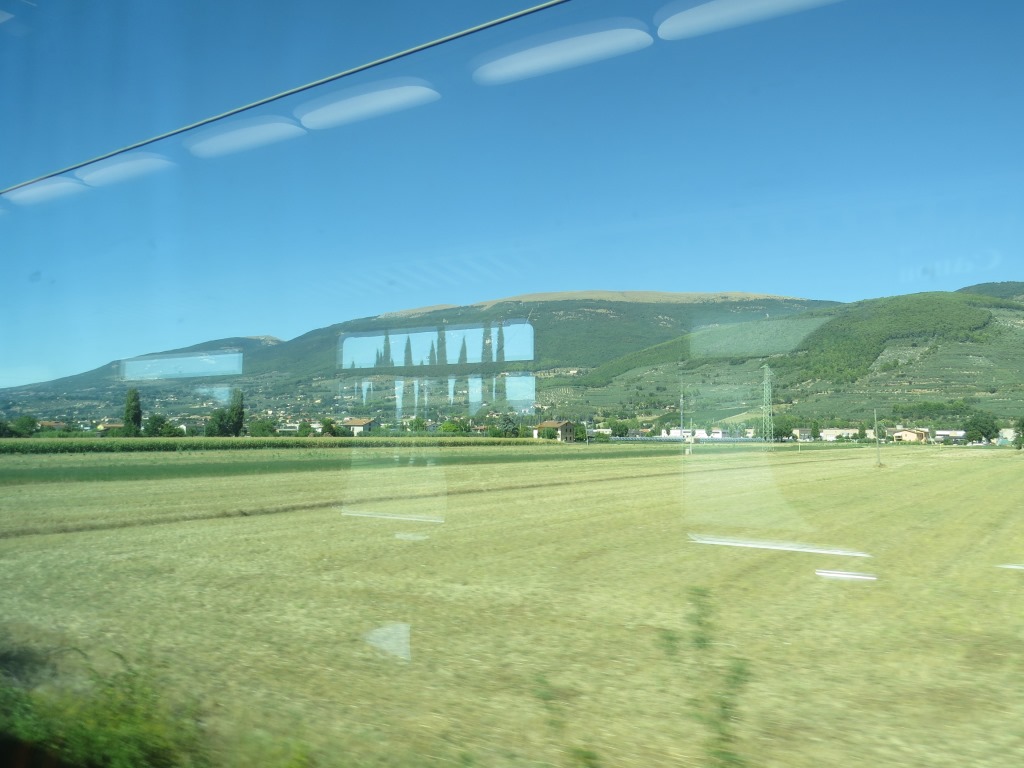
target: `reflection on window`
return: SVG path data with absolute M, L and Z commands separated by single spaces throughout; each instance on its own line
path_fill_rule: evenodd
M 501 363 L 534 360 L 534 328 L 526 320 L 506 320 L 486 325 L 448 325 L 427 329 L 401 329 L 363 333 L 346 333 L 339 339 L 339 366 L 343 369 L 432 367 L 436 366 Z
M 209 353 L 149 356 L 124 360 L 121 364 L 121 378 L 129 380 L 166 379 L 196 377 L 239 375 L 243 373 L 243 352 L 230 350 Z

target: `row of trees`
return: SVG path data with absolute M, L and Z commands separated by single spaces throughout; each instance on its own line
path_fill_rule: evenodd
M 130 437 L 171 437 L 183 435 L 182 427 L 173 424 L 164 414 L 152 413 L 143 423 L 143 413 L 139 390 L 131 387 L 126 394 L 124 410 L 124 423 L 119 436 Z M 240 389 L 233 389 L 228 407 L 215 409 L 212 413 L 204 429 L 205 436 L 241 436 L 245 421 L 244 396 Z
M 239 389 L 233 389 L 230 402 L 227 408 L 215 409 L 206 424 L 205 431 L 206 436 L 224 437 L 229 436 L 239 437 L 243 431 L 245 417 L 243 392 Z
M 35 433 L 38 429 L 39 425 L 35 416 L 26 414 L 18 417 L 10 423 L 0 418 L 0 437 L 28 437 Z

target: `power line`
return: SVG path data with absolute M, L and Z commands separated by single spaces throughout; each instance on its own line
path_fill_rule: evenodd
M 69 166 L 13 185 L 0 190 L 0 195 L 47 180 L 155 143 L 291 96 L 383 65 L 414 54 L 419 53 L 565 3 L 571 0 L 549 0 L 543 3 L 442 37 L 311 82 L 201 120 Z

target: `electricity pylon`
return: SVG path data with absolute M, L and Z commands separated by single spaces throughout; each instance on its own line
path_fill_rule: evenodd
M 761 430 L 762 438 L 765 442 L 765 450 L 772 451 L 774 444 L 774 428 L 772 406 L 772 373 L 770 367 L 766 364 L 762 366 L 764 371 L 763 388 L 762 419 L 762 428 Z

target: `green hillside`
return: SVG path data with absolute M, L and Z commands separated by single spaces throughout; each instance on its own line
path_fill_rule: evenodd
M 765 319 L 702 330 L 617 358 L 576 379 L 554 379 L 569 416 L 597 411 L 626 417 L 631 411 L 655 419 L 678 420 L 671 412 L 682 393 L 691 416 L 700 424 L 757 422 L 765 362 L 775 370 L 775 397 L 780 413 L 837 423 L 868 418 L 877 407 L 882 417 L 911 421 L 924 419 L 926 415 L 948 417 L 954 424 L 978 408 L 1004 419 L 1016 418 L 1024 409 L 1024 304 L 968 293 L 929 293 L 857 302 L 779 320 Z
M 860 302 L 835 310 L 831 319 L 809 335 L 800 346 L 799 353 L 787 360 L 783 369 L 802 378 L 826 379 L 836 383 L 849 383 L 867 374 L 871 366 L 889 343 L 899 340 L 930 341 L 975 341 L 983 338 L 983 332 L 992 320 L 991 308 L 1007 306 L 1005 301 L 977 295 L 953 293 L 922 293 Z
M 397 396 L 390 380 L 409 373 L 401 368 L 358 369 L 355 379 L 371 382 L 378 396 L 372 405 L 353 402 L 353 374 L 337 369 L 339 336 L 345 333 L 430 329 L 528 319 L 534 330 L 535 358 L 515 364 L 517 370 L 536 374 L 538 399 L 548 415 L 676 420 L 679 401 L 699 422 L 740 424 L 755 418 L 760 406 L 764 363 L 775 371 L 775 398 L 781 413 L 833 421 L 863 419 L 878 407 L 883 415 L 962 417 L 961 411 L 982 408 L 1006 420 L 1024 411 L 1024 304 L 1009 298 L 1022 283 L 996 283 L 949 293 L 928 293 L 869 300 L 848 304 L 764 296 L 585 293 L 518 297 L 459 307 L 428 308 L 350 321 L 315 330 L 289 341 L 266 338 L 236 338 L 207 342 L 163 354 L 235 349 L 244 352 L 243 375 L 128 382 L 121 380 L 118 361 L 77 376 L 0 392 L 0 416 L 7 419 L 28 411 L 49 419 L 119 418 L 127 386 L 138 386 L 146 407 L 200 420 L 231 387 L 243 388 L 251 412 L 272 412 L 286 418 L 339 414 L 356 405 L 385 419 Z M 452 376 L 466 388 L 466 377 L 499 372 L 471 364 L 419 368 L 416 374 L 438 404 Z
M 750 358 L 760 358 L 794 351 L 810 333 L 830 319 L 826 314 L 806 313 L 780 319 L 759 318 L 707 328 L 700 329 L 660 344 L 632 352 L 603 364 L 578 380 L 581 385 L 595 387 L 606 386 L 616 377 L 634 369 L 656 366 L 668 363 L 683 363 L 692 366 L 699 361 L 722 359 L 735 361 Z
M 1024 300 L 1024 282 L 1005 281 L 1005 282 L 984 283 L 959 289 L 957 292 L 983 295 L 998 298 L 1010 299 L 1018 301 Z

